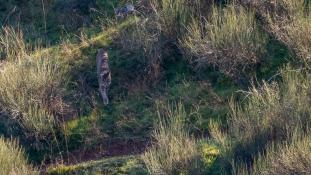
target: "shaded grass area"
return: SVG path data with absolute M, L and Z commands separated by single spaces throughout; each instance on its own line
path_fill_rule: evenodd
M 98 26 L 107 26 L 114 21 L 114 8 L 121 5 L 123 5 L 127 2 L 124 0 L 70 0 L 66 1 L 58 0 L 41 1 L 33 0 L 26 1 L 14 0 L 10 0 L 6 1 L 1 1 L 0 14 L 0 26 L 20 26 L 27 37 L 27 41 L 33 42 L 37 42 L 38 38 L 42 42 L 41 45 L 58 45 L 63 39 L 68 37 L 77 39 L 77 36 L 84 32 L 86 28 L 98 29 Z

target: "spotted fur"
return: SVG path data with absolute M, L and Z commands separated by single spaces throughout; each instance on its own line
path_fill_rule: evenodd
M 108 89 L 111 83 L 111 75 L 109 67 L 109 62 L 108 53 L 107 51 L 103 49 L 99 49 L 98 52 L 96 61 L 97 63 L 97 71 L 99 87 L 99 91 L 101 95 L 103 102 L 105 105 L 109 104 L 108 91 Z

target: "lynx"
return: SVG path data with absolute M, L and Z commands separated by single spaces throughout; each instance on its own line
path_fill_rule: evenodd
M 99 87 L 99 91 L 100 93 L 104 104 L 107 105 L 109 104 L 108 91 L 108 89 L 111 83 L 111 75 L 110 71 L 109 66 L 108 52 L 104 49 L 99 49 L 98 52 L 96 61 L 97 67 L 97 71 Z

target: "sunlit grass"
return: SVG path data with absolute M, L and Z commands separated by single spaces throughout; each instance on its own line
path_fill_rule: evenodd
M 186 114 L 182 106 L 178 106 L 174 112 L 173 109 L 169 109 L 167 118 L 161 118 L 153 133 L 153 136 L 156 142 L 150 149 L 145 152 L 142 158 L 147 168 L 151 174 L 174 174 L 179 173 L 186 172 L 190 173 L 191 171 L 198 172 L 198 161 L 199 153 L 196 140 L 190 136 L 185 124 Z
M 37 175 L 39 174 L 32 166 L 28 164 L 24 152 L 20 147 L 16 141 L 5 140 L 4 138 L 0 137 L 0 170 L 1 174 L 6 175 L 12 175 L 10 174 L 19 175 Z

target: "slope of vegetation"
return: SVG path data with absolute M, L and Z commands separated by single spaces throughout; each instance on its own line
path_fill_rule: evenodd
M 311 2 L 307 0 L 254 1 L 238 0 L 147 0 L 128 1 L 88 0 L 50 0 L 34 1 L 9 0 L 1 3 L 0 12 L 0 124 L 0 150 L 1 174 L 58 174 L 245 174 L 310 174 L 310 101 L 311 80 L 310 75 L 311 18 L 310 14 Z M 96 55 L 99 48 L 108 49 L 112 80 L 109 92 L 110 104 L 104 107 L 99 94 L 96 70 Z M 133 3 L 138 11 L 121 19 L 114 16 L 114 7 L 124 6 L 128 2 Z

